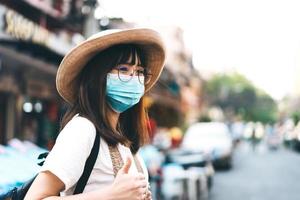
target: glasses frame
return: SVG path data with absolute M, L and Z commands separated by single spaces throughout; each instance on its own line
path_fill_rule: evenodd
M 120 67 L 123 66 L 129 67 L 126 65 L 119 65 L 114 68 L 116 70 L 117 70 L 119 80 L 123 82 L 127 82 L 131 81 L 134 75 L 137 75 L 139 80 L 140 84 L 145 85 L 149 84 L 151 80 L 152 76 L 152 72 L 151 74 L 149 69 L 148 71 L 148 69 L 143 67 L 144 71 L 143 75 L 141 76 L 144 77 L 144 84 L 143 82 L 140 77 L 141 77 L 139 71 L 138 73 L 138 69 L 134 69 L 134 67 L 132 67 L 132 69 L 130 73 L 131 78 L 127 80 L 121 80 L 123 79 L 119 76 L 121 75 L 125 75 L 120 72 Z

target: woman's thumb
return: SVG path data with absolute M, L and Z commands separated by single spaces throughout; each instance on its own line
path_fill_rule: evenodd
M 121 173 L 126 174 L 127 174 L 130 168 L 132 161 L 128 156 L 126 160 L 126 161 L 120 170 Z

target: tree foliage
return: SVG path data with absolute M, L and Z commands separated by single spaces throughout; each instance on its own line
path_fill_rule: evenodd
M 232 74 L 220 74 L 216 75 L 205 83 L 205 97 L 208 103 L 212 106 L 217 106 L 223 109 L 224 113 L 234 113 L 235 116 L 240 116 L 243 120 L 260 121 L 265 123 L 269 122 L 273 122 L 276 120 L 277 112 L 277 107 L 276 103 L 269 95 L 255 87 L 250 81 L 240 74 L 236 73 Z

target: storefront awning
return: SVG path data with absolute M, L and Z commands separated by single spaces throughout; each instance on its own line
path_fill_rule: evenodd
M 54 65 L 35 58 L 31 56 L 24 54 L 13 49 L 8 48 L 6 47 L 0 46 L 0 55 L 2 58 L 3 59 L 8 59 L 16 61 L 21 63 L 25 66 L 28 66 L 47 74 L 54 76 L 56 75 L 57 68 L 58 67 Z

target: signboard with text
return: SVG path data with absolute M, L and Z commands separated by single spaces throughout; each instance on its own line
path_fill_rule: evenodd
M 13 10 L 9 9 L 2 5 L 0 5 L 0 19 L 3 19 L 0 23 L 0 39 L 14 40 L 18 40 L 31 42 L 34 44 L 39 44 L 45 46 L 50 49 L 62 55 L 66 54 L 70 49 L 76 45 L 72 40 L 71 36 L 62 30 L 59 34 L 52 32 L 26 18 L 20 14 Z

